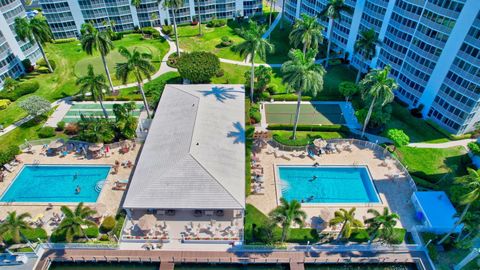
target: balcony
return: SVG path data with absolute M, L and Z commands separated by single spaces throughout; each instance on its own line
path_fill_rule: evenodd
M 453 19 L 457 19 L 459 15 L 459 12 L 458 12 L 448 9 L 443 8 L 436 5 L 432 3 L 427 1 L 425 8 L 437 14 L 444 16 L 449 17 Z
M 423 16 L 420 20 L 421 23 L 429 27 L 434 30 L 447 34 L 450 34 L 451 30 L 449 27 L 439 24 L 428 19 L 424 17 Z

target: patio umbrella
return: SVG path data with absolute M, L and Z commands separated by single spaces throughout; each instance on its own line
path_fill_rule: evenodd
M 321 148 L 325 147 L 327 144 L 328 143 L 324 140 L 319 138 L 320 139 L 315 139 L 313 142 L 313 143 L 316 147 Z
M 49 148 L 53 149 L 57 149 L 63 146 L 64 146 L 64 141 L 63 139 L 59 139 L 59 140 L 54 141 L 49 144 L 48 147 Z
M 97 144 L 93 144 L 89 145 L 88 150 L 92 152 L 95 152 L 101 150 L 104 145 L 103 143 L 95 143 Z
M 145 215 L 144 215 L 140 218 L 138 223 L 137 226 L 141 229 L 139 230 L 145 231 L 149 230 L 153 228 L 157 220 L 155 216 L 151 214 L 147 214 Z

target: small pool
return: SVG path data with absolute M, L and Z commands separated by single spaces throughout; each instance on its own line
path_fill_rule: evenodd
M 366 167 L 327 166 L 321 166 L 317 167 L 309 166 L 277 166 L 278 170 L 277 178 L 279 187 L 282 195 L 287 201 L 296 200 L 305 203 L 378 203 L 380 200 L 377 193 L 369 172 Z
M 62 165 L 25 165 L 8 188 L 0 198 L 0 202 L 43 202 L 56 203 L 85 202 L 87 203 L 96 202 L 99 195 L 103 187 L 103 182 L 107 177 L 110 170 L 110 166 L 104 166 L 90 165 L 86 166 Z M 77 185 L 80 189 L 80 193 L 76 193 Z

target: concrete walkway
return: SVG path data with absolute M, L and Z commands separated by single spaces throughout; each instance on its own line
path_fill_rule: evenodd
M 451 141 L 443 143 L 411 143 L 407 146 L 421 148 L 447 148 L 461 146 L 468 149 L 467 145 L 469 144 L 467 143 L 478 141 L 475 139 L 465 139 L 463 140 Z

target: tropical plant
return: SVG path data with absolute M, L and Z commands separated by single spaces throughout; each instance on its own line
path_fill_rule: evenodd
M 365 133 L 366 128 L 370 119 L 374 106 L 377 101 L 381 104 L 382 107 L 388 103 L 392 102 L 394 98 L 394 94 L 393 91 L 398 88 L 398 86 L 394 79 L 388 77 L 391 67 L 387 65 L 382 69 L 378 69 L 370 71 L 360 83 L 360 88 L 362 92 L 362 96 L 364 100 L 371 99 L 371 103 L 364 123 L 361 136 L 363 137 Z
M 178 32 L 176 18 L 176 13 L 178 9 L 184 6 L 184 0 L 164 0 L 164 5 L 165 7 L 170 9 L 172 14 L 172 18 L 174 26 L 175 42 L 176 44 L 177 56 L 180 56 L 179 43 Z
M 156 12 L 152 12 L 150 15 L 150 26 L 153 27 L 153 22 L 157 20 L 158 18 L 158 16 Z
M 150 61 L 152 58 L 151 54 L 139 52 L 136 48 L 131 52 L 124 47 L 120 47 L 119 52 L 122 56 L 126 58 L 127 62 L 121 63 L 117 63 L 116 68 L 116 77 L 121 79 L 122 83 L 126 84 L 130 74 L 134 75 L 137 82 L 139 92 L 141 93 L 146 112 L 149 119 L 151 115 L 147 100 L 143 88 L 143 78 L 145 77 L 149 80 L 151 79 L 151 75 L 155 70 L 154 66 L 152 65 Z
M 10 92 L 15 90 L 15 89 L 19 84 L 20 83 L 16 80 L 10 77 L 6 77 L 4 80 L 3 87 L 5 91 Z
M 18 105 L 21 108 L 27 112 L 30 116 L 34 116 L 35 117 L 43 114 L 47 112 L 51 109 L 51 105 L 49 101 L 42 97 L 33 95 L 35 96 L 31 96 L 26 99 L 21 101 Z
M 254 86 L 254 90 L 261 92 L 265 91 L 268 85 L 271 81 L 273 74 L 272 68 L 265 66 L 261 66 L 255 67 L 254 75 L 255 79 Z M 250 81 L 251 77 L 250 75 L 250 71 L 246 71 L 244 74 L 246 81 L 247 88 L 250 87 Z
M 115 116 L 115 121 L 116 127 L 118 131 L 123 137 L 127 139 L 131 139 L 135 137 L 137 124 L 138 123 L 137 119 L 133 114 L 136 108 L 135 102 L 127 102 L 129 103 L 117 104 L 113 104 L 113 112 Z
M 113 91 L 113 85 L 111 77 L 106 60 L 106 57 L 114 47 L 110 35 L 107 31 L 99 31 L 94 27 L 92 23 L 84 23 L 81 28 L 81 44 L 82 48 L 87 54 L 92 55 L 96 49 L 100 54 L 105 71 L 107 76 L 111 91 Z
M 317 18 L 310 16 L 306 14 L 302 14 L 300 18 L 296 20 L 292 30 L 289 35 L 290 43 L 297 47 L 303 44 L 303 53 L 305 54 L 307 50 L 311 48 L 317 50 L 318 48 L 318 44 L 323 42 L 323 36 L 322 32 L 324 28 L 318 23 Z
M 105 118 L 97 118 L 92 116 L 90 117 L 80 114 L 80 120 L 77 122 L 78 126 L 78 138 L 81 140 L 93 143 L 107 143 L 112 142 L 115 137 L 114 127 L 112 122 Z
M 29 40 L 30 43 L 36 42 L 38 46 L 47 65 L 49 72 L 54 72 L 49 62 L 45 52 L 43 48 L 43 44 L 52 40 L 53 39 L 53 35 L 44 17 L 38 15 L 29 20 L 27 17 L 16 17 L 14 23 L 15 21 L 15 32 L 20 40 L 25 41 Z
M 359 53 L 361 57 L 364 61 L 367 60 L 371 60 L 376 54 L 376 46 L 381 44 L 381 42 L 378 38 L 376 33 L 373 28 L 368 30 L 364 30 L 359 33 L 359 36 L 355 43 L 354 48 L 354 53 Z M 356 83 L 358 83 L 360 79 L 362 71 L 361 66 L 358 70 L 356 79 Z
M 283 75 L 282 82 L 288 85 L 290 88 L 295 90 L 297 94 L 297 104 L 292 137 L 294 141 L 296 138 L 296 133 L 300 112 L 302 93 L 309 92 L 312 96 L 316 96 L 318 92 L 323 91 L 323 78 L 326 72 L 324 68 L 320 65 L 315 64 L 315 56 L 318 51 L 310 49 L 304 54 L 299 49 L 291 50 L 289 53 L 290 60 L 284 63 L 281 68 L 281 71 Z
M 460 198 L 459 203 L 465 206 L 461 214 L 458 218 L 451 230 L 437 243 L 441 244 L 450 237 L 450 236 L 455 230 L 462 222 L 469 209 L 473 203 L 477 202 L 480 198 L 480 170 L 475 170 L 471 168 L 467 168 L 468 174 L 464 176 L 455 179 L 453 183 L 461 185 L 469 190 L 464 194 Z
M 345 101 L 348 102 L 350 97 L 357 93 L 359 89 L 358 90 L 358 86 L 354 83 L 349 81 L 344 81 L 340 83 L 338 89 L 341 94 L 345 97 Z
M 250 94 L 250 98 L 253 103 L 254 80 L 255 81 L 254 77 L 255 65 L 254 60 L 255 56 L 259 56 L 262 60 L 266 60 L 266 54 L 273 52 L 274 46 L 267 40 L 261 37 L 265 31 L 265 27 L 259 25 L 253 21 L 250 21 L 247 27 L 243 27 L 237 31 L 239 35 L 246 40 L 235 46 L 234 45 L 234 50 L 238 52 L 246 61 L 250 60 L 251 64 Z
M 61 234 L 64 234 L 67 242 L 71 242 L 77 237 L 86 237 L 85 230 L 81 227 L 86 226 L 96 226 L 96 223 L 88 219 L 97 212 L 96 211 L 87 207 L 81 202 L 76 207 L 73 211 L 69 207 L 65 206 L 61 206 L 61 211 L 64 215 L 64 217 L 60 223 L 56 230 Z
M 321 17 L 328 18 L 328 22 L 327 37 L 328 41 L 326 57 L 326 68 L 329 62 L 331 45 L 333 25 L 335 20 L 341 20 L 341 12 L 345 12 L 350 14 L 354 13 L 353 12 L 352 8 L 345 4 L 345 0 L 329 0 L 326 6 L 319 14 Z
M 272 222 L 276 224 L 280 224 L 282 228 L 281 242 L 285 241 L 289 229 L 292 225 L 294 223 L 301 227 L 303 227 L 305 220 L 307 216 L 305 212 L 301 209 L 301 205 L 298 201 L 294 200 L 290 202 L 283 198 L 280 198 L 280 205 L 276 208 L 270 212 L 269 217 L 270 216 Z
M 80 86 L 80 91 L 83 96 L 87 93 L 89 93 L 95 103 L 98 99 L 104 115 L 108 120 L 108 114 L 104 106 L 103 102 L 104 94 L 104 90 L 107 94 L 111 92 L 105 81 L 105 77 L 101 74 L 95 74 L 93 67 L 90 63 L 87 68 L 87 73 L 85 76 L 81 77 L 76 80 L 76 84 Z
M 339 239 L 343 238 L 347 239 L 351 236 L 352 230 L 352 229 L 361 227 L 363 223 L 359 220 L 355 218 L 355 215 L 356 207 L 352 208 L 348 211 L 342 208 L 337 211 L 334 212 L 334 218 L 333 218 L 329 221 L 329 225 L 331 226 L 335 226 L 341 224 L 342 224 L 342 227 L 339 234 L 337 239 Z
M 373 215 L 373 217 L 366 219 L 364 224 L 368 224 L 367 231 L 370 236 L 369 243 L 378 237 L 386 242 L 389 242 L 394 234 L 394 228 L 397 223 L 398 219 L 400 218 L 398 214 L 394 213 L 390 213 L 388 207 L 384 207 L 383 213 L 381 214 L 377 210 L 373 209 L 369 209 L 367 212 Z
M 399 129 L 391 129 L 387 130 L 387 137 L 394 142 L 394 150 L 392 151 L 395 151 L 397 147 L 408 145 L 410 141 L 410 138 L 403 130 Z
M 23 213 L 17 216 L 16 210 L 12 212 L 9 212 L 6 218 L 0 225 L 0 236 L 4 237 L 6 234 L 10 234 L 13 242 L 17 244 L 21 242 L 22 235 L 21 230 L 31 229 L 30 225 L 24 220 L 31 217 L 30 213 Z
M 220 61 L 218 57 L 214 54 L 210 52 L 200 51 L 195 51 L 190 53 L 183 53 L 179 58 L 177 64 L 178 71 L 183 79 L 188 79 L 192 83 L 208 83 L 213 76 L 217 73 L 220 68 Z

